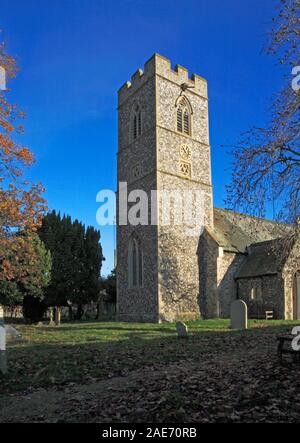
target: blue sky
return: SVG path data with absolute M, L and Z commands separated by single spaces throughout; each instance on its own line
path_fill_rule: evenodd
M 37 162 L 29 175 L 31 179 L 42 182 L 47 188 L 48 205 L 88 224 L 97 226 L 95 217 L 97 209 L 96 194 L 101 189 L 116 189 L 117 115 L 117 89 L 156 52 L 170 58 L 173 65 L 177 63 L 206 78 L 209 83 L 210 129 L 215 206 L 222 206 L 225 196 L 225 186 L 230 177 L 230 158 L 221 144 L 234 144 L 241 133 L 254 124 L 261 125 L 265 122 L 269 99 L 280 86 L 282 75 L 274 58 L 265 55 L 262 50 L 267 41 L 267 33 L 276 10 L 276 0 L 160 0 L 25 0 L 1 0 L 0 25 L 10 52 L 17 57 L 21 71 L 12 84 L 12 98 L 26 112 L 25 133 L 21 140 L 34 152 Z M 113 227 L 101 227 L 102 243 L 106 260 L 103 267 L 103 274 L 107 274 L 113 265 Z

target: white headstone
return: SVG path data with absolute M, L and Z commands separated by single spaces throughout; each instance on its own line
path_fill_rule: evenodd
M 4 326 L 0 326 L 0 351 L 6 351 L 6 333 L 5 328 Z
M 3 375 L 7 373 L 7 365 L 6 346 L 6 332 L 4 324 L 4 311 L 1 305 L 0 308 L 0 371 Z
M 188 336 L 188 329 L 186 325 L 183 322 L 179 321 L 180 322 L 176 322 L 176 328 L 178 336 L 179 337 L 187 338 Z
M 4 325 L 4 310 L 2 306 L 0 304 L 0 325 Z
M 5 325 L 6 338 L 9 339 L 17 339 L 21 337 L 21 335 L 15 328 L 10 325 Z
M 7 373 L 7 365 L 6 346 L 6 334 L 4 326 L 0 325 L 0 373 L 5 374 Z
M 248 319 L 247 307 L 246 303 L 242 300 L 237 300 L 232 303 L 231 308 L 231 328 L 234 329 L 247 329 L 248 325 L 247 317 Z

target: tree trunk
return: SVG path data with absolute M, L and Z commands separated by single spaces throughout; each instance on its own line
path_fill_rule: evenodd
M 74 319 L 72 306 L 69 306 L 69 321 L 72 321 Z
M 55 322 L 56 326 L 60 326 L 61 322 L 61 307 L 56 307 L 55 318 Z
M 97 306 L 96 311 L 97 309 L 96 314 L 96 318 L 94 319 L 99 320 L 100 314 L 100 304 L 98 303 L 97 302 Z
M 78 304 L 77 309 L 76 318 L 77 320 L 81 320 L 82 316 L 83 316 L 84 312 L 82 305 L 83 304 Z

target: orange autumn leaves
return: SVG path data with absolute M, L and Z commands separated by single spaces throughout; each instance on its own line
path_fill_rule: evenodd
M 28 236 L 19 235 L 21 231 L 29 235 L 37 229 L 46 210 L 45 201 L 41 196 L 44 190 L 41 184 L 32 184 L 25 180 L 24 175 L 25 170 L 33 164 L 34 158 L 30 150 L 18 142 L 18 138 L 23 131 L 23 126 L 19 123 L 24 117 L 24 113 L 20 112 L 15 104 L 11 104 L 8 100 L 10 90 L 0 91 L 0 280 L 10 280 L 21 281 L 27 277 L 30 270 L 29 264 L 33 264 L 36 260 L 34 249 L 27 240 Z M 0 43 L 0 66 L 5 68 L 8 80 L 16 76 L 17 69 L 15 59 L 7 53 L 4 43 Z

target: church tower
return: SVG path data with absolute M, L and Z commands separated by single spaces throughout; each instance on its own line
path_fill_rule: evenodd
M 134 321 L 157 322 L 165 320 L 190 319 L 199 317 L 199 275 L 198 252 L 200 229 L 192 235 L 183 215 L 179 223 L 175 215 L 175 203 L 179 194 L 182 198 L 181 216 L 192 192 L 202 196 L 203 225 L 213 228 L 213 212 L 210 149 L 209 142 L 207 82 L 198 75 L 189 76 L 185 68 L 177 65 L 173 71 L 169 60 L 156 54 L 145 64 L 143 72 L 140 68 L 132 77 L 131 81 L 122 86 L 118 94 L 118 114 L 119 136 L 118 161 L 117 268 L 117 313 L 120 321 Z M 144 190 L 148 198 L 149 217 L 147 223 L 143 217 L 139 224 L 125 223 L 124 213 L 128 213 L 135 203 L 136 190 Z M 191 199 L 192 212 L 195 216 L 195 200 Z M 174 209 L 168 220 L 167 213 L 169 208 Z M 129 195 L 129 203 L 124 199 L 124 195 Z M 167 206 L 168 195 L 170 199 Z

